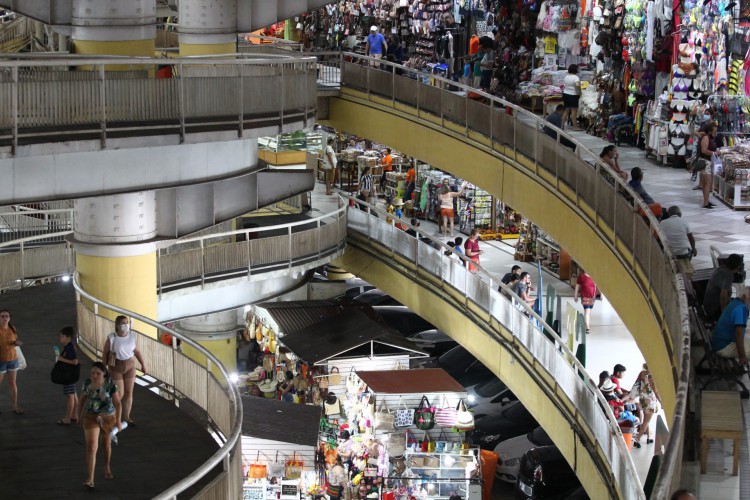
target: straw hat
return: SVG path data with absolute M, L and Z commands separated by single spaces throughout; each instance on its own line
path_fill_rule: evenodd
M 277 383 L 275 379 L 268 379 L 258 384 L 258 386 L 261 391 L 262 392 L 267 393 L 275 391 L 277 386 Z
M 615 390 L 616 386 L 611 380 L 612 379 L 609 379 L 604 382 L 600 388 L 601 392 L 611 392 Z
M 393 202 L 393 206 L 396 207 L 402 207 L 404 204 L 403 200 L 400 198 L 396 198 Z

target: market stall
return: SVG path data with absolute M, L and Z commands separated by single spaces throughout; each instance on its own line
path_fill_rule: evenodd
M 345 431 L 353 443 L 339 446 L 338 451 L 351 461 L 350 468 L 356 495 L 363 487 L 363 495 L 416 496 L 423 498 L 449 497 L 456 494 L 464 498 L 481 498 L 479 449 L 466 444 L 465 432 L 474 428 L 473 415 L 465 407 L 466 393 L 462 386 L 441 369 L 351 371 L 343 377 L 345 389 L 334 410 L 325 405 L 329 421 L 335 422 L 336 432 Z M 321 435 L 321 442 L 328 443 L 330 431 Z
M 300 494 L 320 484 L 316 467 L 316 451 L 318 443 L 318 429 L 321 416 L 321 408 L 316 406 L 291 406 L 280 401 L 253 397 L 243 396 L 242 448 L 243 468 L 243 499 L 254 500 L 300 499 Z
M 408 367 L 411 357 L 426 357 L 427 353 L 421 351 L 397 332 L 386 326 L 369 305 L 353 302 L 321 301 L 263 302 L 254 306 L 248 313 L 248 330 L 255 332 L 260 340 L 262 361 L 256 372 L 249 375 L 245 383 L 250 384 L 256 383 L 262 394 L 270 398 L 285 397 L 281 392 L 289 371 L 292 375 L 291 383 L 295 386 L 285 398 L 293 402 L 320 405 L 329 394 L 340 394 L 338 384 L 331 382 L 341 377 L 329 377 L 332 370 L 340 371 L 342 366 L 367 366 L 372 369 L 393 368 L 399 366 Z
M 750 209 L 750 144 L 744 143 L 731 147 L 726 147 L 719 149 L 718 156 L 721 162 L 721 167 L 713 177 L 713 191 L 716 197 L 733 209 Z

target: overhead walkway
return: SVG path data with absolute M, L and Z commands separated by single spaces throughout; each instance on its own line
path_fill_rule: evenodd
M 94 313 L 91 308 L 105 309 L 100 305 L 77 303 L 72 282 L 47 285 L 4 294 L 2 307 L 11 310 L 29 367 L 18 374 L 19 400 L 25 414 L 17 416 L 11 412 L 5 383 L 0 394 L 0 497 L 56 500 L 61 498 L 82 499 L 99 498 L 154 499 L 188 477 L 197 481 L 185 489 L 184 498 L 203 498 L 213 490 L 215 498 L 238 498 L 239 474 L 232 475 L 236 488 L 232 490 L 215 489 L 226 486 L 230 468 L 224 469 L 222 462 L 228 455 L 223 452 L 203 473 L 202 468 L 212 456 L 219 452 L 219 445 L 208 430 L 213 430 L 231 436 L 230 395 L 221 389 L 222 376 L 209 374 L 195 362 L 166 346 L 146 344 L 152 339 L 140 338 L 140 345 L 146 356 L 150 376 L 139 379 L 134 395 L 133 417 L 138 425 L 123 431 L 113 449 L 112 462 L 113 480 L 104 480 L 101 455 L 95 477 L 96 490 L 88 493 L 82 486 L 86 473 L 83 430 L 77 426 L 59 426 L 54 423 L 64 416 L 65 407 L 61 387 L 51 383 L 48 377 L 55 360 L 51 347 L 58 344 L 57 333 L 62 326 L 76 324 L 77 306 L 82 364 L 82 383 L 88 376 L 91 364 L 90 358 L 84 355 L 102 347 L 102 338 L 115 327 L 112 322 Z M 239 461 L 232 461 L 232 467 L 239 469 Z M 143 324 L 136 320 L 136 328 Z M 210 395 L 210 406 L 205 400 Z
M 302 192 L 311 186 L 299 179 L 303 173 L 258 171 L 257 162 L 257 137 L 298 130 L 315 123 L 316 103 L 316 59 L 299 55 L 240 55 L 217 58 L 186 58 L 80 57 L 46 54 L 43 59 L 18 54 L 0 58 L 0 171 L 4 178 L 13 180 L 0 192 L 0 204 L 74 198 L 148 189 L 169 189 L 195 183 L 211 184 L 218 200 L 232 200 L 232 189 L 244 189 L 251 205 L 256 197 L 261 205 L 282 186 L 291 186 L 285 196 Z M 156 70 L 170 67 L 173 78 L 156 78 Z
M 660 231 L 652 218 L 646 224 L 636 209 L 649 210 L 638 201 L 630 202 L 619 192 L 633 193 L 602 163 L 594 163 L 596 156 L 579 145 L 575 153 L 559 144 L 560 134 L 553 138 L 542 132 L 539 118 L 512 104 L 485 95 L 486 104 L 467 98 L 469 89 L 435 76 L 425 80 L 400 67 L 401 75 L 396 74 L 396 68 L 386 64 L 387 71 L 368 67 L 366 58 L 346 53 L 341 62 L 341 95 L 329 98 L 328 125 L 377 140 L 480 186 L 529 217 L 556 240 L 593 276 L 633 335 L 656 377 L 672 432 L 654 498 L 664 498 L 679 480 L 689 365 L 689 326 L 682 280 L 668 251 L 662 248 Z M 473 342 L 466 338 L 472 353 L 483 359 L 481 335 Z M 572 454 L 572 447 L 561 444 L 569 464 L 575 467 L 581 456 Z M 406 297 L 403 302 L 418 311 L 421 305 Z M 584 477 L 589 494 L 592 481 Z M 499 375 L 502 368 L 490 363 Z M 458 87 L 461 93 L 446 90 Z
M 231 222 L 215 226 L 197 235 L 179 239 L 157 251 L 158 320 L 167 321 L 234 308 L 275 297 L 303 284 L 305 273 L 324 265 L 343 254 L 346 237 L 346 209 L 341 207 L 319 215 L 303 215 L 294 222 L 285 222 L 283 215 L 273 219 L 264 218 L 262 226 L 233 230 Z M 18 289 L 27 284 L 42 283 L 53 278 L 72 274 L 75 269 L 75 256 L 70 242 L 65 239 L 70 237 L 74 223 L 72 210 L 34 210 L 34 217 L 0 212 L 0 221 L 5 220 L 16 230 L 20 227 L 33 234 L 16 240 L 0 241 L 0 289 Z M 48 223 L 49 218 L 55 215 L 54 223 Z
M 472 273 L 459 261 L 444 254 L 450 248 L 417 229 L 420 237 L 414 238 L 387 221 L 387 212 L 368 206 L 367 211 L 350 206 L 347 217 L 349 232 L 347 251 L 337 264 L 385 291 L 458 341 L 507 384 L 534 416 L 569 461 L 591 498 L 645 498 L 631 457 L 607 404 L 597 386 L 563 340 L 531 310 L 510 300 L 511 290 L 480 266 L 477 273 Z

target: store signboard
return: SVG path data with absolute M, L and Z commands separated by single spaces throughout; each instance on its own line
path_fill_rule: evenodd
M 299 499 L 299 485 L 297 479 L 292 481 L 282 481 L 281 490 L 281 499 Z

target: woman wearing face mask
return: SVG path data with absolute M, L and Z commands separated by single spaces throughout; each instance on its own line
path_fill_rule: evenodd
M 145 375 L 146 369 L 142 356 L 136 345 L 137 334 L 131 331 L 128 318 L 121 315 L 116 318 L 115 323 L 116 332 L 109 334 L 103 350 L 103 358 L 108 365 L 111 378 L 115 383 L 122 398 L 122 421 L 126 422 L 133 427 L 135 423 L 130 416 L 133 399 L 133 389 L 136 375 L 135 366 L 135 358 L 140 364 L 141 370 Z M 115 355 L 113 360 L 110 356 L 111 351 Z

